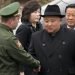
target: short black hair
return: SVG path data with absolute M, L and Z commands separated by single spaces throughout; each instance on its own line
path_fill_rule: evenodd
M 66 6 L 65 13 L 67 9 L 70 8 L 75 8 L 75 4 L 68 4 L 70 5 Z

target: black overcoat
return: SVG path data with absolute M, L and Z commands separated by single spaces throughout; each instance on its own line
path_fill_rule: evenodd
M 35 57 L 40 60 L 42 68 L 41 67 L 41 72 L 38 74 L 43 75 L 72 75 L 70 74 L 75 75 L 75 32 L 64 28 L 63 30 L 61 27 L 60 31 L 55 34 L 50 34 L 48 33 L 44 30 L 37 32 L 32 35 L 32 37 L 29 49 L 30 53 Z
M 19 40 L 26 51 L 28 51 L 28 49 L 30 42 L 32 33 L 33 33 L 42 29 L 42 25 L 39 21 L 37 24 L 35 29 L 29 21 L 25 21 L 21 23 L 23 24 L 21 25 L 20 26 L 17 30 L 16 32 L 16 36 Z M 24 70 L 26 75 L 36 75 L 38 73 L 34 73 L 30 67 L 26 64 L 24 66 Z M 21 67 L 21 69 L 22 69 L 22 68 Z
M 30 42 L 32 33 L 33 33 L 42 29 L 42 25 L 39 21 L 39 24 L 38 22 L 35 29 L 30 22 L 26 21 L 24 22 L 22 22 L 22 23 L 19 28 L 18 28 L 16 32 L 16 36 L 20 41 L 24 48 L 25 49 L 28 51 L 28 49 Z

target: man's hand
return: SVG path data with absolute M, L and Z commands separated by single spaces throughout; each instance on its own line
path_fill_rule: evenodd
M 35 69 L 33 69 L 33 72 L 40 72 L 41 66 L 39 64 L 39 67 Z

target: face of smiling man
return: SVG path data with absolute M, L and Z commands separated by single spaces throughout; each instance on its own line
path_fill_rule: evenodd
M 55 33 L 59 31 L 61 22 L 61 18 L 56 16 L 48 16 L 44 17 L 44 22 L 45 30 L 49 33 Z
M 66 19 L 68 26 L 73 28 L 74 26 L 75 28 L 75 8 L 67 8 L 66 13 Z

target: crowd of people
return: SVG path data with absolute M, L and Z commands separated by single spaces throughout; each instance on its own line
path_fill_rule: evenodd
M 43 16 L 41 13 L 41 7 L 40 3 L 36 0 L 31 0 L 27 2 L 24 5 L 23 10 L 22 8 L 21 24 L 16 31 L 16 33 L 14 36 L 13 31 L 18 25 L 18 24 L 20 17 L 19 11 L 20 7 L 20 3 L 18 2 L 14 2 L 6 6 L 1 9 L 0 10 L 1 21 L 0 26 L 0 75 L 20 75 L 20 72 L 24 72 L 24 75 L 75 75 L 75 4 L 69 4 L 65 9 L 65 15 L 62 15 L 60 11 L 60 9 L 58 5 L 48 5 L 45 10 Z M 65 22 L 62 26 L 62 19 L 66 19 L 66 24 Z M 43 19 L 43 23 L 40 22 L 41 16 Z

